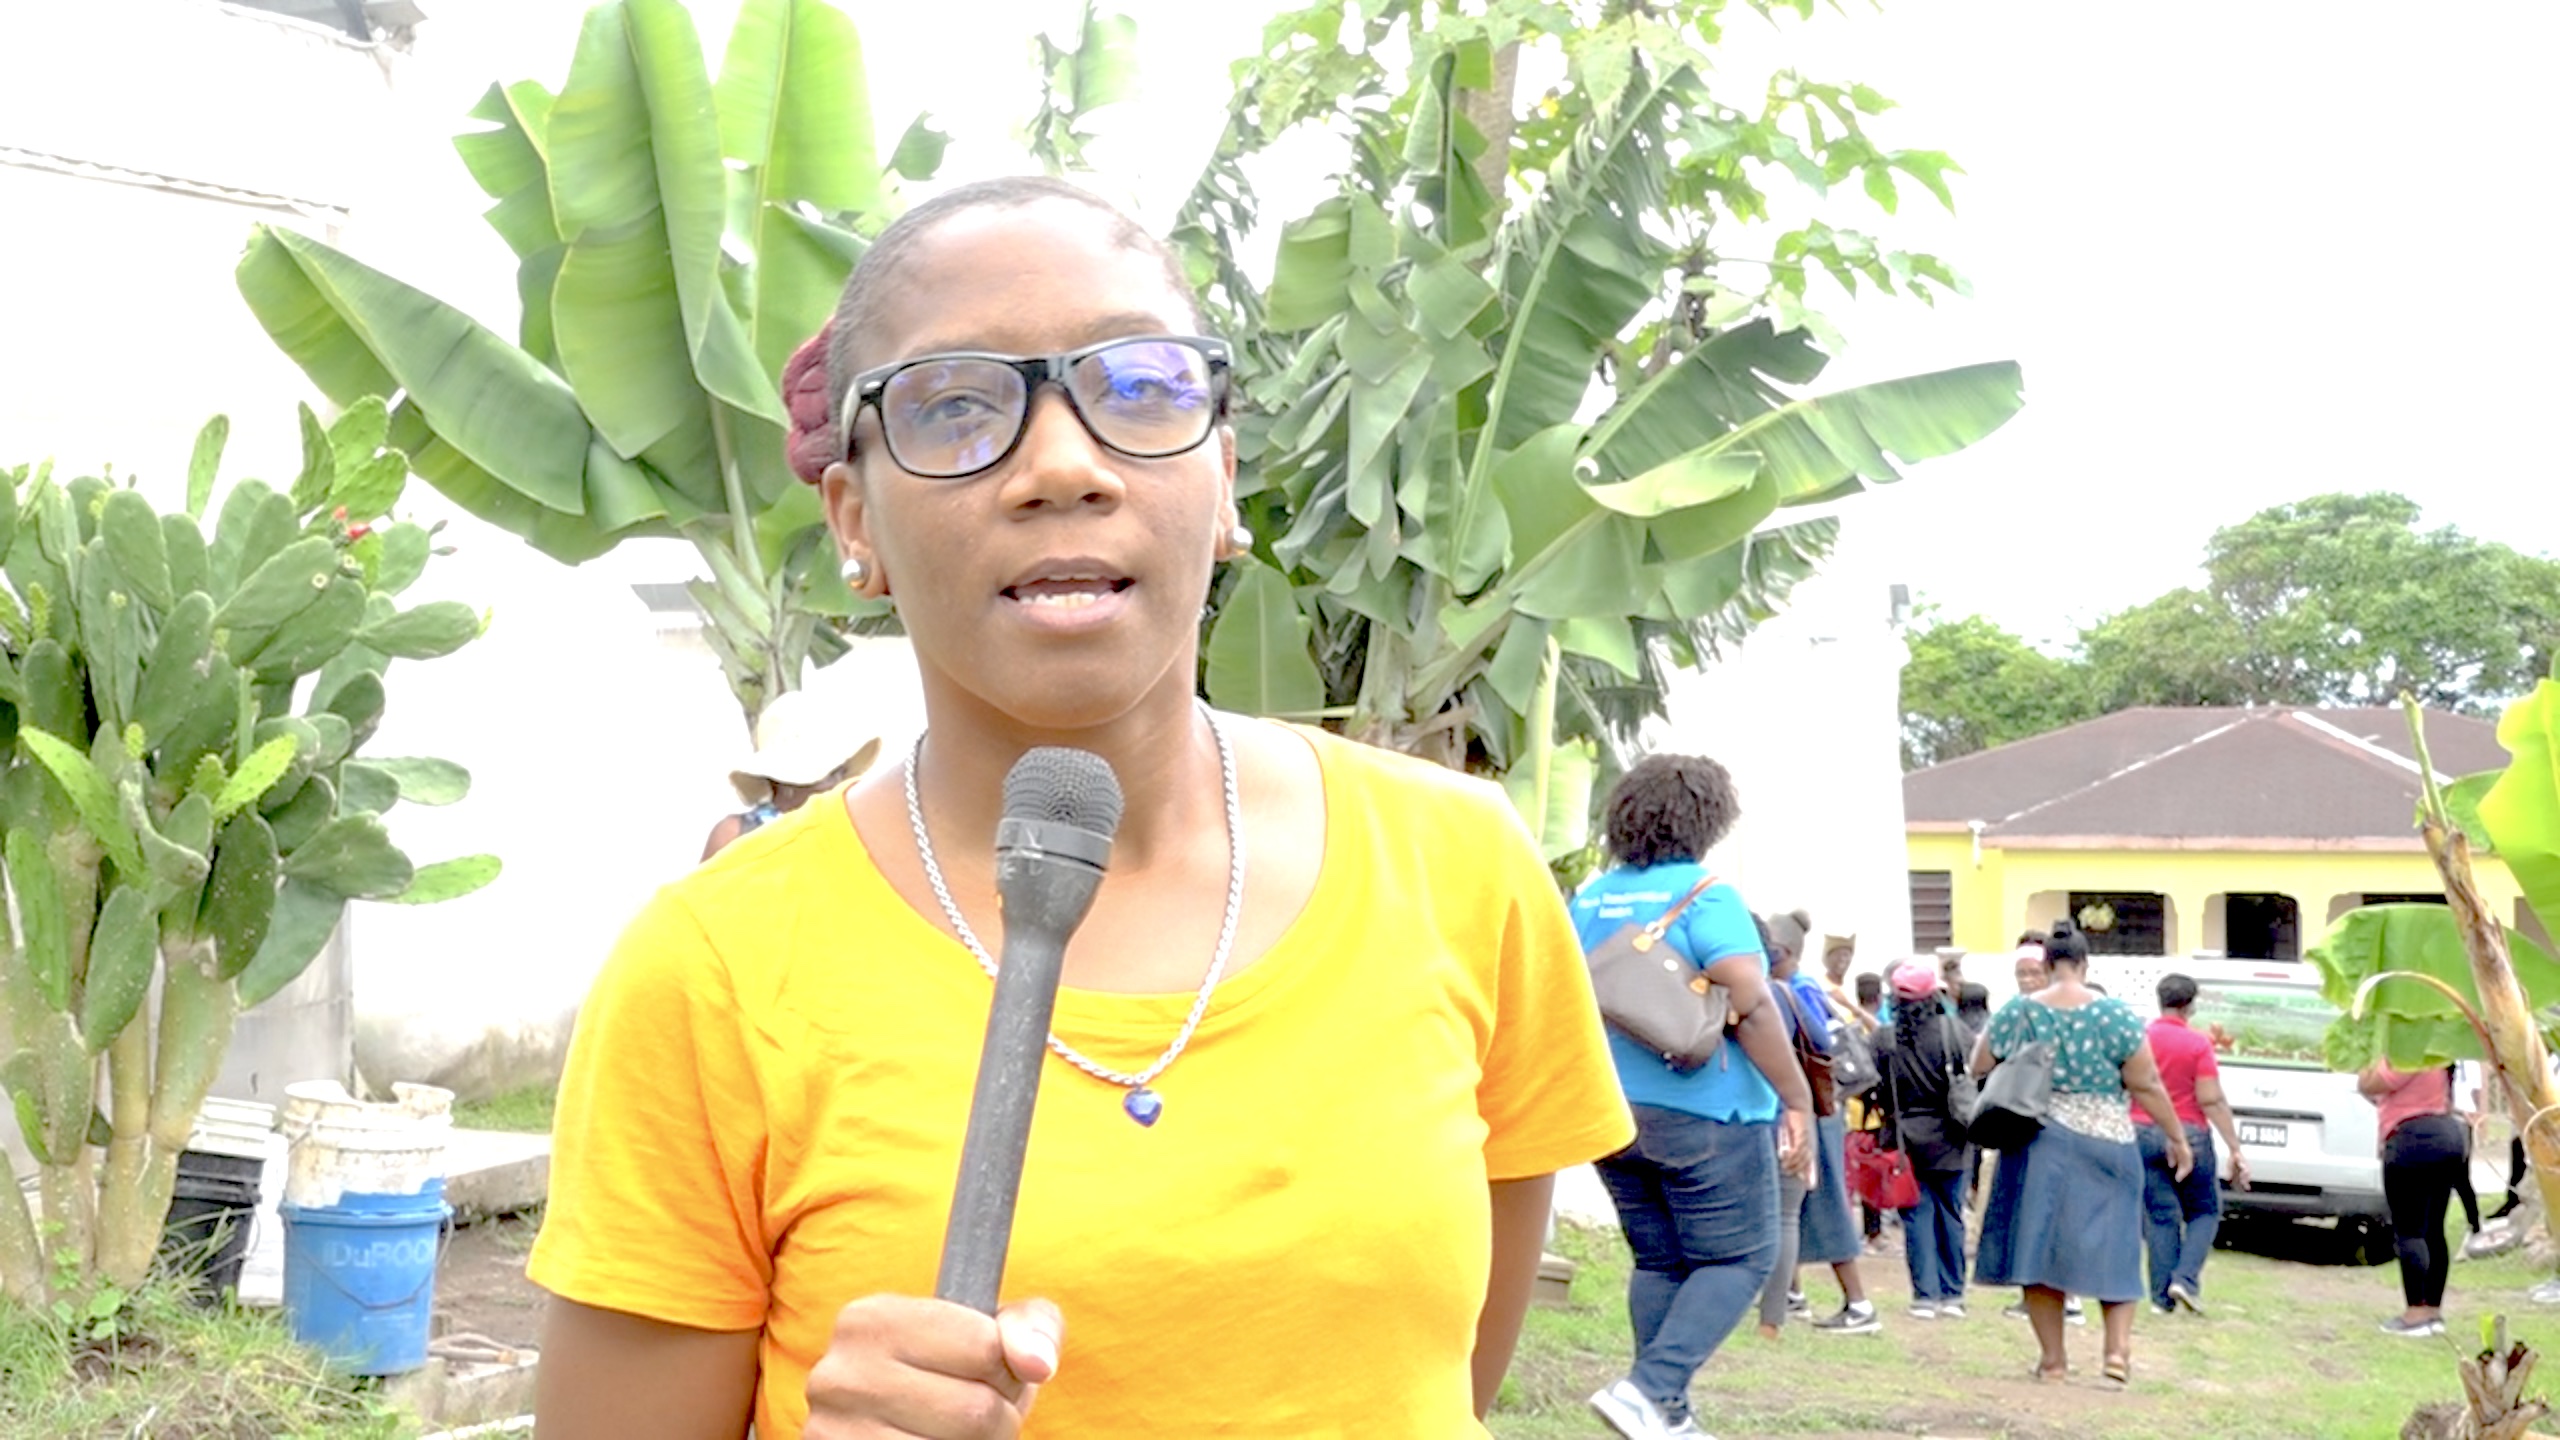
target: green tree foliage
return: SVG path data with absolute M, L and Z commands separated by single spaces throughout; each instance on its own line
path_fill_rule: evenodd
M 2179 588 L 2102 618 L 2081 631 L 2072 658 L 2044 657 L 1987 619 L 1938 623 L 1912 636 L 1914 659 L 1903 685 L 1906 765 L 1927 764 L 2103 713 L 2136 706 L 2381 705 L 2406 692 L 2430 708 L 2489 715 L 2549 673 L 2560 648 L 2560 562 L 2444 526 L 2422 530 L 2418 505 L 2397 493 L 2326 494 L 2270 508 L 2214 533 L 2204 556 L 2205 585 Z M 2043 723 L 2018 728 L 2014 689 L 2021 676 L 2047 674 L 2037 662 L 2065 672 L 2054 688 L 2076 702 L 2051 708 Z
M 2405 690 L 2429 706 L 2487 713 L 2546 673 L 2560 623 L 2560 565 L 2445 527 L 2420 531 L 2418 505 L 2397 493 L 2328 494 L 2266 510 L 2213 536 L 2205 558 L 2211 593 L 2231 617 L 2242 640 L 2255 700 L 2379 705 Z
M 1940 261 L 1894 250 L 1844 225 L 1839 203 L 1794 230 L 1767 225 L 1772 186 L 1826 195 L 1853 186 L 1858 208 L 1892 211 L 1908 183 L 1946 200 L 1946 156 L 1881 145 L 1867 128 L 1891 103 L 1865 86 L 1823 84 L 1792 73 L 1738 98 L 1713 65 L 1724 0 L 1648 5 L 1499 0 L 1465 8 L 1423 0 L 1328 1 L 1274 19 L 1261 57 L 1242 66 L 1227 131 L 1175 234 L 1242 352 L 1244 505 L 1261 545 L 1221 592 L 1206 655 L 1208 688 L 1222 705 L 1332 719 L 1358 737 L 1451 763 L 1527 773 L 1515 796 L 1557 851 L 1579 846 L 1579 806 L 1608 735 L 1660 709 L 1661 670 L 1747 631 L 1828 551 L 1830 522 L 1781 522 L 1780 511 L 1899 479 L 1902 465 L 1963 448 L 2005 421 L 2022 399 L 2015 365 L 1983 365 L 1804 398 L 1827 361 L 1807 277 L 1928 297 L 1956 282 Z M 1286 226 L 1267 294 L 1235 263 L 1255 206 L 1239 160 L 1301 124 L 1345 137 L 1338 194 Z M 1543 94 L 1514 93 L 1523 71 L 1561 77 Z
M 1901 676 L 1904 768 L 1921 768 L 2074 723 L 2091 715 L 2082 667 L 2035 649 L 2022 639 L 1979 615 L 1943 620 L 1924 617 L 1909 636 L 1910 659 Z
M 2083 663 L 2083 687 L 2098 714 L 2135 706 L 2226 706 L 2248 704 L 2262 692 L 2252 683 L 2249 647 L 2235 617 L 2211 592 L 2182 586 L 2151 601 L 2111 614 L 2081 632 L 2078 649 Z

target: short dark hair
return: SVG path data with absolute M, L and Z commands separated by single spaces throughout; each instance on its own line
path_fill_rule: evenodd
M 2172 972 L 2163 976 L 2158 982 L 2156 988 L 2159 1006 L 2164 1011 L 2185 1008 L 2195 1003 L 2199 993 L 2197 983 L 2194 979 L 2184 974 Z
M 1872 1009 L 1882 998 L 1882 976 L 1873 972 L 1863 972 L 1853 978 L 1853 989 L 1860 1005 Z
M 1698 861 L 1728 834 L 1741 813 L 1729 772 L 1714 759 L 1697 755 L 1657 754 L 1642 759 L 1620 779 L 1607 800 L 1604 827 L 1607 849 L 1620 863 L 1640 869 L 1676 861 Z
M 1960 986 L 1958 994 L 1958 1012 L 1960 1017 L 1988 1016 L 1990 1007 L 1990 996 L 1988 988 L 1980 983 L 1966 982 Z
M 2047 964 L 2069 964 L 2085 967 L 2089 958 L 2089 949 L 2085 938 L 2069 919 L 2055 921 L 2045 943 Z
M 1112 241 L 1124 248 L 1159 259 L 1168 285 L 1188 309 L 1193 329 L 1202 328 L 1201 309 L 1180 257 L 1175 250 L 1104 199 L 1069 182 L 1047 175 L 1001 177 L 973 182 L 945 191 L 904 212 L 872 241 L 847 280 L 830 324 L 826 361 L 829 421 L 840 421 L 852 379 L 872 362 L 866 354 L 877 327 L 885 293 L 938 224 L 969 209 L 1019 208 L 1054 200 L 1084 205 L 1110 220 Z M 850 437 L 842 435 L 837 443 L 849 446 Z

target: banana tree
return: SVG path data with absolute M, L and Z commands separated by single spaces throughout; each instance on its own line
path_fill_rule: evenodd
M 2404 697 L 2425 792 L 2417 825 L 2445 884 L 2446 905 L 2384 905 L 2349 912 L 2308 955 L 2323 974 L 2324 993 L 2347 1011 L 2325 1037 L 2331 1067 L 2354 1070 L 2379 1057 L 2408 1072 L 2466 1059 L 2483 1061 L 2525 1144 L 2547 1216 L 2560 1215 L 2560 1090 L 2549 1065 L 2556 1034 L 2550 1007 L 2560 1002 L 2560 963 L 2534 938 L 2499 921 L 2484 900 L 2473 873 L 2474 854 L 2495 854 L 2506 866 L 2547 935 L 2560 925 L 2560 684 L 2547 680 L 2503 714 L 2496 733 L 2512 758 L 2506 768 L 2443 784 L 2429 762 L 2419 706 Z
M 393 843 L 381 817 L 398 802 L 449 804 L 468 791 L 468 774 L 449 761 L 361 756 L 385 709 L 384 672 L 393 659 L 435 659 L 479 636 L 484 620 L 460 602 L 397 603 L 431 558 L 430 531 L 391 517 L 412 458 L 384 444 L 392 417 L 375 402 L 353 406 L 327 428 L 303 410 L 304 465 L 288 493 L 248 479 L 230 487 L 208 533 L 204 525 L 228 425 L 217 418 L 197 442 L 184 512 L 161 515 L 139 492 L 93 476 L 56 484 L 46 466 L 0 472 L 0 647 L 0 875 L 9 903 L 0 937 L 0 1080 L 21 1138 L 40 1166 L 41 1227 L 14 1183 L 0 1189 L 0 1298 L 37 1303 L 100 1278 L 127 1289 L 142 1279 L 161 1233 L 181 1152 L 230 1043 L 235 1015 L 297 977 L 324 946 L 348 898 L 424 903 L 465 895 L 495 878 L 499 861 L 485 854 L 416 867 Z
M 1080 14 L 1075 45 L 1061 45 L 1044 33 L 1033 39 L 1042 95 L 1023 135 L 1026 150 L 1053 176 L 1088 169 L 1085 148 L 1094 138 L 1083 124 L 1094 111 L 1126 100 L 1137 94 L 1136 22 L 1126 16 L 1104 12 L 1088 0 Z
M 835 624 L 861 608 L 837 575 L 814 492 L 796 481 L 782 453 L 787 418 L 775 381 L 791 351 L 822 326 L 865 239 L 895 207 L 897 178 L 924 179 L 940 163 L 941 137 L 919 117 L 883 166 L 868 111 L 860 42 L 850 18 L 825 0 L 745 0 L 714 83 L 687 7 L 674 0 L 613 0 L 588 12 L 564 83 L 556 94 L 533 81 L 491 87 L 456 146 L 493 205 L 486 218 L 517 256 L 522 319 L 512 343 L 450 306 L 293 229 L 259 226 L 238 269 L 238 286 L 266 331 L 335 403 L 397 395 L 389 437 L 437 491 L 563 563 L 578 564 L 633 536 L 681 535 L 701 554 L 712 578 L 691 587 L 730 684 L 751 724 L 767 699 L 798 685 L 804 663 L 843 653 Z
M 1928 294 L 1956 283 L 1943 265 L 1819 221 L 1779 235 L 1753 283 L 1735 282 L 1723 232 L 1767 213 L 1755 175 L 1776 170 L 1818 191 L 1848 178 L 1889 209 L 1901 174 L 1944 198 L 1944 155 L 1878 148 L 1862 125 L 1886 103 L 1864 87 L 1819 86 L 1785 75 L 1756 112 L 1722 103 L 1707 84 L 1719 3 L 1561 6 L 1496 1 L 1471 14 L 1413 0 L 1361 6 L 1360 47 L 1347 49 L 1342 5 L 1314 5 L 1275 21 L 1177 234 L 1244 343 L 1246 511 L 1262 541 L 1256 561 L 1235 567 L 1207 647 L 1207 685 L 1221 704 L 1338 719 L 1354 736 L 1454 763 L 1533 773 L 1518 789 L 1533 824 L 1586 785 L 1606 734 L 1659 705 L 1659 671 L 1743 634 L 1829 551 L 1831 520 L 1779 521 L 1781 510 L 1837 500 L 1988 435 L 2022 404 L 2016 365 L 1978 365 L 1806 398 L 1826 360 L 1803 289 L 1808 272 Z M 1321 118 L 1354 137 L 1339 194 L 1285 228 L 1267 295 L 1238 282 L 1232 255 L 1253 206 L 1236 160 L 1291 126 Z M 1555 52 L 1565 81 L 1523 105 L 1506 92 L 1524 45 Z M 1484 115 L 1508 121 L 1507 163 L 1485 164 Z M 1578 816 L 1549 827 L 1552 855 L 1579 848 Z M 1572 746 L 1556 751 L 1549 708 Z

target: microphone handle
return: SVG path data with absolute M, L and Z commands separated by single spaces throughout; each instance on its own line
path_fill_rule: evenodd
M 998 855 L 1000 885 L 1009 898 L 1031 886 L 1075 892 L 1068 905 L 1025 905 L 1026 914 L 1072 915 L 1067 929 L 1007 924 L 942 1256 L 935 1296 L 992 1315 L 996 1310 L 1066 942 L 1100 880 L 1099 872 L 1036 853 Z

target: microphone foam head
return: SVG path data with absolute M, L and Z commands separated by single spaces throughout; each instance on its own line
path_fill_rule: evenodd
M 1106 837 L 1114 835 L 1125 805 L 1116 776 L 1108 763 L 1093 753 L 1068 747 L 1040 747 L 1027 751 L 1010 770 L 1004 784 L 1004 815 L 1010 819 L 1052 821 Z

